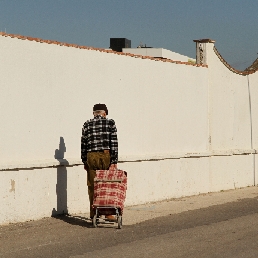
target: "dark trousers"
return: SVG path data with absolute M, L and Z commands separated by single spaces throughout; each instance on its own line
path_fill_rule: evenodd
M 92 205 L 93 205 L 94 189 L 94 179 L 96 174 L 96 170 L 105 170 L 109 169 L 110 163 L 110 155 L 109 153 L 99 152 L 90 152 L 88 153 L 87 154 L 87 162 L 88 166 L 87 173 L 87 178 L 88 192 L 90 204 L 90 217 L 93 217 L 94 215 Z

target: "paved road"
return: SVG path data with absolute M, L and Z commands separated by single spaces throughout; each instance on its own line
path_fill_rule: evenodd
M 71 257 L 75 258 L 92 257 L 183 257 L 191 258 L 214 257 L 246 257 L 258 257 L 258 194 L 257 187 L 248 189 L 237 190 L 229 192 L 205 195 L 159 203 L 128 208 L 125 210 L 124 219 L 128 218 L 128 223 L 119 231 L 116 224 L 104 224 L 96 229 L 91 227 L 91 223 L 86 216 L 65 216 L 57 218 L 49 218 L 41 220 L 15 224 L 0 227 L 0 257 Z M 184 209 L 192 205 L 192 208 Z M 141 220 L 137 221 L 140 216 Z

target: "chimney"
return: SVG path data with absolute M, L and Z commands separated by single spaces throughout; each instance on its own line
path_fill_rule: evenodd
M 215 43 L 215 41 L 210 39 L 200 39 L 198 40 L 194 40 L 192 41 L 196 42 L 196 62 L 197 64 L 206 65 L 208 64 L 207 55 L 207 43 Z

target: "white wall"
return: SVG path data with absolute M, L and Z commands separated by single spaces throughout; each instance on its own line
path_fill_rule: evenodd
M 257 99 L 258 93 L 258 83 L 257 85 L 258 77 L 258 73 L 248 75 L 250 92 L 251 106 L 251 112 L 252 130 L 253 148 L 258 149 L 258 103 Z
M 179 158 L 156 161 L 128 162 L 118 164 L 120 168 L 128 171 L 128 187 L 125 205 L 127 206 L 179 197 L 248 186 L 253 185 L 252 155 L 233 155 L 229 156 L 217 156 L 198 158 Z M 67 211 L 71 214 L 75 214 L 84 213 L 89 211 L 89 204 L 86 183 L 86 175 L 82 166 L 73 166 L 71 167 L 63 167 L 0 172 L 1 177 L 0 186 L 1 205 L 0 214 L 1 224 L 38 219 L 62 213 Z
M 217 150 L 240 149 L 251 149 L 251 130 L 250 107 L 249 99 L 248 76 L 241 76 L 230 71 L 225 66 L 217 57 L 211 48 L 209 53 L 210 87 L 210 92 L 209 96 L 210 108 L 210 127 L 212 149 Z M 258 92 L 252 92 L 254 93 L 252 97 L 256 99 Z M 250 87 L 255 87 L 256 83 L 251 84 L 250 82 Z M 213 46 L 213 44 L 209 44 L 209 48 Z M 258 78 L 256 75 L 256 82 Z
M 65 159 L 80 159 L 80 138 L 82 125 L 92 114 L 92 108 L 95 103 L 105 102 L 109 109 L 110 117 L 115 119 L 119 130 L 120 156 L 135 155 L 154 155 L 185 151 L 206 151 L 206 146 L 207 122 L 207 83 L 208 69 L 197 67 L 129 57 L 94 51 L 45 44 L 12 38 L 0 37 L 2 79 L 1 80 L 1 116 L 3 125 L 0 129 L 1 139 L 1 163 L 21 163 L 33 160 L 40 160 L 53 159 L 61 137 L 63 137 L 66 147 Z M 148 134 L 150 137 L 141 137 Z
M 71 213 L 88 212 L 88 199 L 86 185 L 86 175 L 80 160 L 80 137 L 83 123 L 92 116 L 92 108 L 95 103 L 106 103 L 109 110 L 109 116 L 115 120 L 118 128 L 120 167 L 128 172 L 128 188 L 126 205 L 131 205 L 177 197 L 246 186 L 254 184 L 254 176 L 258 179 L 257 160 L 253 153 L 257 150 L 258 137 L 257 74 L 253 74 L 248 77 L 235 74 L 228 70 L 219 60 L 213 50 L 213 44 L 207 44 L 208 54 L 208 68 L 153 60 L 112 53 L 112 51 L 83 49 L 0 36 L 0 69 L 1 73 L 0 90 L 0 112 L 1 116 L 0 139 L 0 207 L 0 223 L 4 223 L 36 219 L 67 210 Z M 249 99 L 249 87 L 251 99 L 251 113 Z

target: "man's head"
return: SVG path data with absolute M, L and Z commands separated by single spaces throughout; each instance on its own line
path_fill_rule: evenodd
M 94 116 L 99 115 L 106 117 L 107 114 L 108 116 L 108 110 L 105 104 L 102 104 L 98 103 L 100 104 L 95 104 L 93 108 L 93 114 Z

